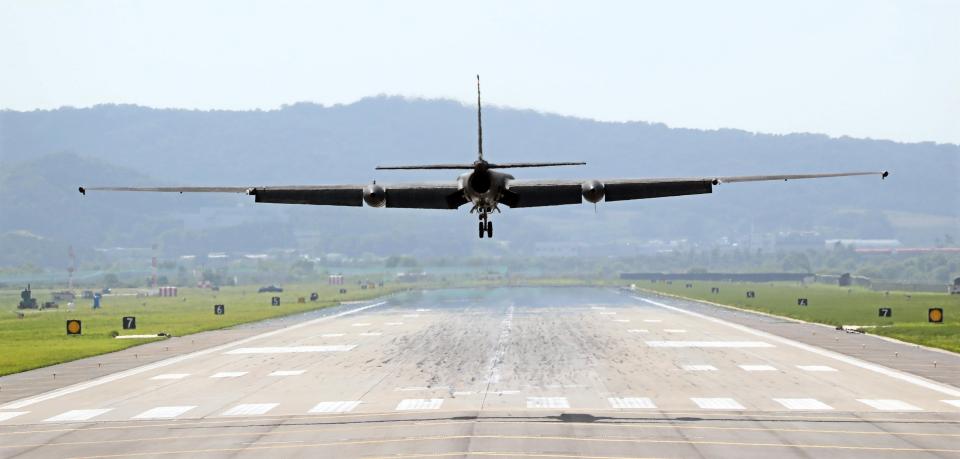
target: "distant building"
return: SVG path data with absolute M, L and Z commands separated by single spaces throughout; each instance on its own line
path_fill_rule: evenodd
M 895 249 L 901 247 L 902 243 L 898 240 L 894 239 L 829 239 L 824 242 L 826 249 L 831 250 L 838 246 L 853 249 Z

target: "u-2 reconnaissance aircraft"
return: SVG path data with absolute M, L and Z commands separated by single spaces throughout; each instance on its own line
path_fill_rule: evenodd
M 746 176 L 724 176 L 681 178 L 650 178 L 603 180 L 516 180 L 513 175 L 496 171 L 500 169 L 584 165 L 586 162 L 546 162 L 492 163 L 485 160 L 483 155 L 482 120 L 479 76 L 477 76 L 478 159 L 471 164 L 442 164 L 391 166 L 378 166 L 376 170 L 413 170 L 436 169 L 467 170 L 454 181 L 443 183 L 414 182 L 383 185 L 374 181 L 370 184 L 240 187 L 79 187 L 80 194 L 93 191 L 206 192 L 241 193 L 254 196 L 255 202 L 339 206 L 360 206 L 428 209 L 456 209 L 465 204 L 471 204 L 470 213 L 477 213 L 479 217 L 478 233 L 480 238 L 493 236 L 493 225 L 489 218 L 491 213 L 500 211 L 500 203 L 512 208 L 539 207 L 581 203 L 585 200 L 594 203 L 711 193 L 714 186 L 725 183 L 821 178 L 866 175 L 888 176 L 888 171 Z

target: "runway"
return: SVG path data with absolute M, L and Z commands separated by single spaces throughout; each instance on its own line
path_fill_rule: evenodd
M 360 305 L 342 307 L 336 314 L 297 321 L 286 327 L 0 405 L 0 457 L 597 457 L 960 457 L 960 389 L 697 312 L 704 305 L 607 289 L 565 288 L 422 291 Z

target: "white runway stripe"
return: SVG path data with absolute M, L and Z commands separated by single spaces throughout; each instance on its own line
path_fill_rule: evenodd
M 836 372 L 837 370 L 831 367 L 823 365 L 797 365 L 797 369 L 798 368 L 804 371 L 815 372 Z
M 646 341 L 646 344 L 651 347 L 676 348 L 766 348 L 775 346 L 765 342 L 753 341 Z
M 306 370 L 278 370 L 269 374 L 269 376 L 296 376 L 304 374 Z
M 692 401 L 697 404 L 700 408 L 707 409 L 730 410 L 743 410 L 745 408 L 735 400 L 731 398 L 691 398 Z
M 420 308 L 415 310 L 418 312 L 429 312 L 430 310 L 431 309 L 424 308 Z
M 656 407 L 650 398 L 642 398 L 629 397 L 625 398 L 607 398 L 612 408 L 619 409 L 655 409 Z
M 166 406 L 162 407 L 157 407 L 143 412 L 133 417 L 132 419 L 168 419 L 176 417 L 189 411 L 197 407 L 195 406 Z
M 233 378 L 240 377 L 247 374 L 247 372 L 219 372 L 209 377 L 214 378 Z
M 694 365 L 683 365 L 682 368 L 686 371 L 717 371 L 717 368 L 711 365 L 701 364 Z
M 628 329 L 630 330 L 626 330 L 630 333 L 648 333 L 648 330 L 646 329 Z
M 669 333 L 685 333 L 688 332 L 684 329 L 664 329 L 664 332 Z
M 252 347 L 240 348 L 226 352 L 226 354 L 272 354 L 295 353 L 330 352 L 343 352 L 352 350 L 357 345 L 320 345 L 318 346 L 301 346 L 279 347 Z
M 47 422 L 60 422 L 83 421 L 88 420 L 101 415 L 112 410 L 110 409 L 87 409 L 83 410 L 72 410 L 44 420 Z
M 370 323 L 353 323 L 352 326 L 355 327 L 360 327 L 369 326 L 372 324 Z
M 832 410 L 833 408 L 826 404 L 815 399 L 809 398 L 777 398 L 772 399 L 786 408 L 792 410 Z
M 439 409 L 443 403 L 443 399 L 404 399 L 397 405 L 396 410 L 426 410 Z
M 645 319 L 644 322 L 649 323 L 659 323 L 663 321 L 659 319 L 658 319 Z
M 419 314 L 406 314 L 401 317 L 408 318 L 415 318 L 419 317 Z
M 567 398 L 563 397 L 527 397 L 526 406 L 528 408 L 534 408 L 563 409 L 570 408 Z
M 319 403 L 310 410 L 309 413 L 339 413 L 350 412 L 356 408 L 362 401 L 329 401 Z
M 360 333 L 360 336 L 380 336 L 383 334 L 379 332 L 367 332 L 365 333 Z
M 878 410 L 887 411 L 919 411 L 922 409 L 915 406 L 899 400 L 889 399 L 856 399 L 860 402 L 870 406 Z
M 327 333 L 325 334 L 321 334 L 321 337 L 327 338 L 336 337 L 341 337 L 346 335 L 343 333 Z
M 612 311 L 608 311 L 606 312 L 601 312 L 598 314 L 603 315 L 616 315 L 617 313 Z
M 191 374 L 177 373 L 172 374 L 163 374 L 152 377 L 151 380 L 173 380 L 182 379 L 187 377 Z
M 398 326 L 403 325 L 403 322 L 386 322 L 385 325 L 390 326 Z
M 959 408 L 960 408 L 960 400 L 940 400 L 943 402 Z
M 21 415 L 29 413 L 29 412 L 24 411 L 21 411 L 17 412 L 0 412 L 0 422 L 8 420 Z
M 628 319 L 616 319 L 613 321 L 620 323 L 628 323 L 631 321 Z
M 260 404 L 240 404 L 222 413 L 223 416 L 251 416 L 262 415 L 276 407 L 279 403 L 264 403 Z
M 759 365 L 739 365 L 740 368 L 746 371 L 752 372 L 765 371 L 776 371 L 775 367 L 768 365 L 757 364 Z

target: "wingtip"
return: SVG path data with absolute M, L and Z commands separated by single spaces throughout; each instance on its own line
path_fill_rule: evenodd
M 880 178 L 885 179 L 889 176 L 889 171 L 883 171 Z
M 81 185 L 78 189 L 79 192 L 83 195 L 87 194 L 86 193 L 86 189 L 82 186 Z

